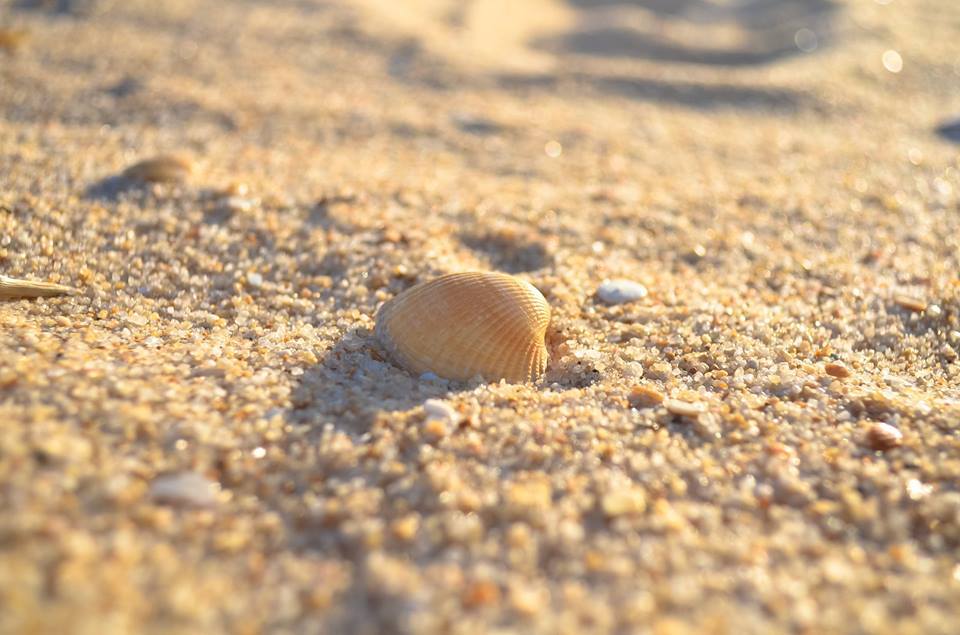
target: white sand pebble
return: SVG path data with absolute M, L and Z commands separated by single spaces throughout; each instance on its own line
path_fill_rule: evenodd
M 158 502 L 176 505 L 204 507 L 212 506 L 217 504 L 220 487 L 218 483 L 214 482 L 195 472 L 183 472 L 156 477 L 150 487 L 150 496 Z
M 433 419 L 442 421 L 451 424 L 456 424 L 459 418 L 455 409 L 447 403 L 438 399 L 429 399 L 424 402 L 424 409 L 427 419 Z
M 646 287 L 639 283 L 628 280 L 620 279 L 614 280 L 606 280 L 597 288 L 597 294 L 600 300 L 608 304 L 620 304 L 632 302 L 644 298 L 648 293 Z
M 701 403 L 692 403 L 674 399 L 667 399 L 662 403 L 670 413 L 677 416 L 695 418 L 706 411 L 706 406 Z

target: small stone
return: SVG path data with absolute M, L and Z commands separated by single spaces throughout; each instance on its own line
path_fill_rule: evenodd
M 677 416 L 695 418 L 706 411 L 706 407 L 704 404 L 687 402 L 675 399 L 667 399 L 662 403 L 670 413 Z
M 222 208 L 230 212 L 248 212 L 254 208 L 257 202 L 256 200 L 239 196 L 232 196 L 223 198 L 220 204 Z
M 223 198 L 244 197 L 249 193 L 249 188 L 247 184 L 242 182 L 235 181 L 230 183 L 217 193 Z
M 149 492 L 151 497 L 159 503 L 185 506 L 206 507 L 215 505 L 218 500 L 220 485 L 195 472 L 182 472 L 160 476 L 153 480 Z
M 848 378 L 851 374 L 847 367 L 838 363 L 826 363 L 823 370 L 830 376 L 838 378 Z
M 436 399 L 429 399 L 424 402 L 424 411 L 427 419 L 443 421 L 452 425 L 457 423 L 459 419 L 457 411 L 447 403 L 442 400 Z
M 609 518 L 631 514 L 638 514 L 643 512 L 646 508 L 646 499 L 642 491 L 634 489 L 626 489 L 605 494 L 601 500 L 601 507 L 604 514 Z
M 28 32 L 24 30 L 16 30 L 4 28 L 0 28 L 0 49 L 12 54 L 16 52 L 28 39 Z
M 927 304 L 925 301 L 912 297 L 904 295 L 898 295 L 894 296 L 895 303 L 901 308 L 917 313 L 922 312 L 927 308 Z
M 645 286 L 633 281 L 621 279 L 606 280 L 597 288 L 597 295 L 600 300 L 608 304 L 622 304 L 636 301 L 647 296 L 648 292 Z
M 260 287 L 263 283 L 263 276 L 257 273 L 249 273 L 246 277 L 248 284 L 253 287 Z
M 874 422 L 869 427 L 866 434 L 866 440 L 869 447 L 875 451 L 886 451 L 897 447 L 901 444 L 903 435 L 897 428 L 888 424 L 880 422 Z
M 628 401 L 631 406 L 637 408 L 643 408 L 652 407 L 663 403 L 665 396 L 657 390 L 651 387 L 640 385 L 636 385 L 631 390 L 628 396 Z
M 444 438 L 449 432 L 447 421 L 436 419 L 427 419 L 423 426 L 423 434 L 430 440 L 435 441 Z
M 407 542 L 411 540 L 415 537 L 420 525 L 418 516 L 411 514 L 391 522 L 390 531 L 395 538 L 402 541 Z
M 954 348 L 947 344 L 943 344 L 940 349 L 940 353 L 943 357 L 949 361 L 953 361 L 957 359 L 958 355 Z
M 492 582 L 488 581 L 478 581 L 467 586 L 462 595 L 462 603 L 467 608 L 478 608 L 495 604 L 500 601 L 500 591 L 498 586 Z
M 524 584 L 514 584 L 510 590 L 510 603 L 512 608 L 518 613 L 523 616 L 528 617 L 534 616 L 542 610 L 544 606 L 544 599 L 537 589 L 531 586 Z

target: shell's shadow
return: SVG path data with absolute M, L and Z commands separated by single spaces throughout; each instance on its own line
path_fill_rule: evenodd
M 461 387 L 457 384 L 443 380 L 427 381 L 411 375 L 391 362 L 386 354 L 369 331 L 346 334 L 335 346 L 326 353 L 320 363 L 304 372 L 291 395 L 292 406 L 287 415 L 287 420 L 293 424 L 310 426 L 319 431 L 325 423 L 330 423 L 350 434 L 360 435 L 368 431 L 380 413 L 411 410 L 431 398 L 441 398 L 459 391 Z
M 944 139 L 956 143 L 960 143 L 960 117 L 952 120 L 942 122 L 935 130 L 938 135 Z
M 146 188 L 143 183 L 125 177 L 121 175 L 113 175 L 101 179 L 88 186 L 84 192 L 84 198 L 92 200 L 96 200 L 104 202 L 115 202 L 128 193 L 139 192 L 145 192 Z

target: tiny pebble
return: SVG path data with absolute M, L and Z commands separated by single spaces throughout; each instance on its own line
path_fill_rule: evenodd
M 157 477 L 151 484 L 149 492 L 152 498 L 161 503 L 176 505 L 204 507 L 216 505 L 220 485 L 195 472 L 181 472 Z
M 224 208 L 232 212 L 247 212 L 254 208 L 256 204 L 256 200 L 242 197 L 240 196 L 231 196 L 223 199 L 221 203 Z
M 429 399 L 424 402 L 424 411 L 427 419 L 433 419 L 447 422 L 452 424 L 457 422 L 458 417 L 456 410 L 444 401 L 437 399 Z
M 646 499 L 642 491 L 633 489 L 627 489 L 608 493 L 603 496 L 601 500 L 601 506 L 604 514 L 608 517 L 615 517 L 630 514 L 642 513 L 646 508 Z
M 622 304 L 636 301 L 647 296 L 647 291 L 646 287 L 639 283 L 628 280 L 620 279 L 614 280 L 606 280 L 597 288 L 597 294 L 600 300 L 608 304 Z
M 662 404 L 665 398 L 664 395 L 655 389 L 647 386 L 637 385 L 631 389 L 628 397 L 628 401 L 632 407 L 650 407 Z
M 687 402 L 675 399 L 667 399 L 662 403 L 670 413 L 677 416 L 694 418 L 705 412 L 706 408 L 704 404 Z
M 847 367 L 838 363 L 827 363 L 824 367 L 825 372 L 829 375 L 838 378 L 845 378 L 849 377 L 851 373 Z
M 901 444 L 903 435 L 897 428 L 888 424 L 880 422 L 874 422 L 869 427 L 866 434 L 866 440 L 869 447 L 876 451 L 884 451 L 892 449 Z
M 255 273 L 249 273 L 246 277 L 249 285 L 255 287 L 259 287 L 262 285 L 263 281 L 262 275 Z

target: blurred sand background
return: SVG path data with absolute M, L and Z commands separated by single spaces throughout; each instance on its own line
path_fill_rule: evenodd
M 0 0 L 0 274 L 59 282 L 79 289 L 74 297 L 0 302 L 0 633 L 952 633 L 960 621 L 960 125 L 960 4 L 945 0 L 636 0 L 360 0 L 342 3 L 308 0 Z M 534 385 L 454 385 L 412 377 L 390 363 L 371 334 L 377 305 L 419 281 L 467 268 L 505 270 L 537 284 L 554 309 L 553 357 L 544 380 Z M 141 185 L 119 175 L 137 160 L 172 152 L 190 155 L 196 168 L 184 183 Z M 638 303 L 608 306 L 595 293 L 605 278 L 631 278 L 650 290 Z M 702 405 L 703 415 L 677 416 L 654 395 Z M 456 415 L 431 421 L 422 405 L 440 398 Z M 877 443 L 883 424 L 900 431 L 899 443 Z

